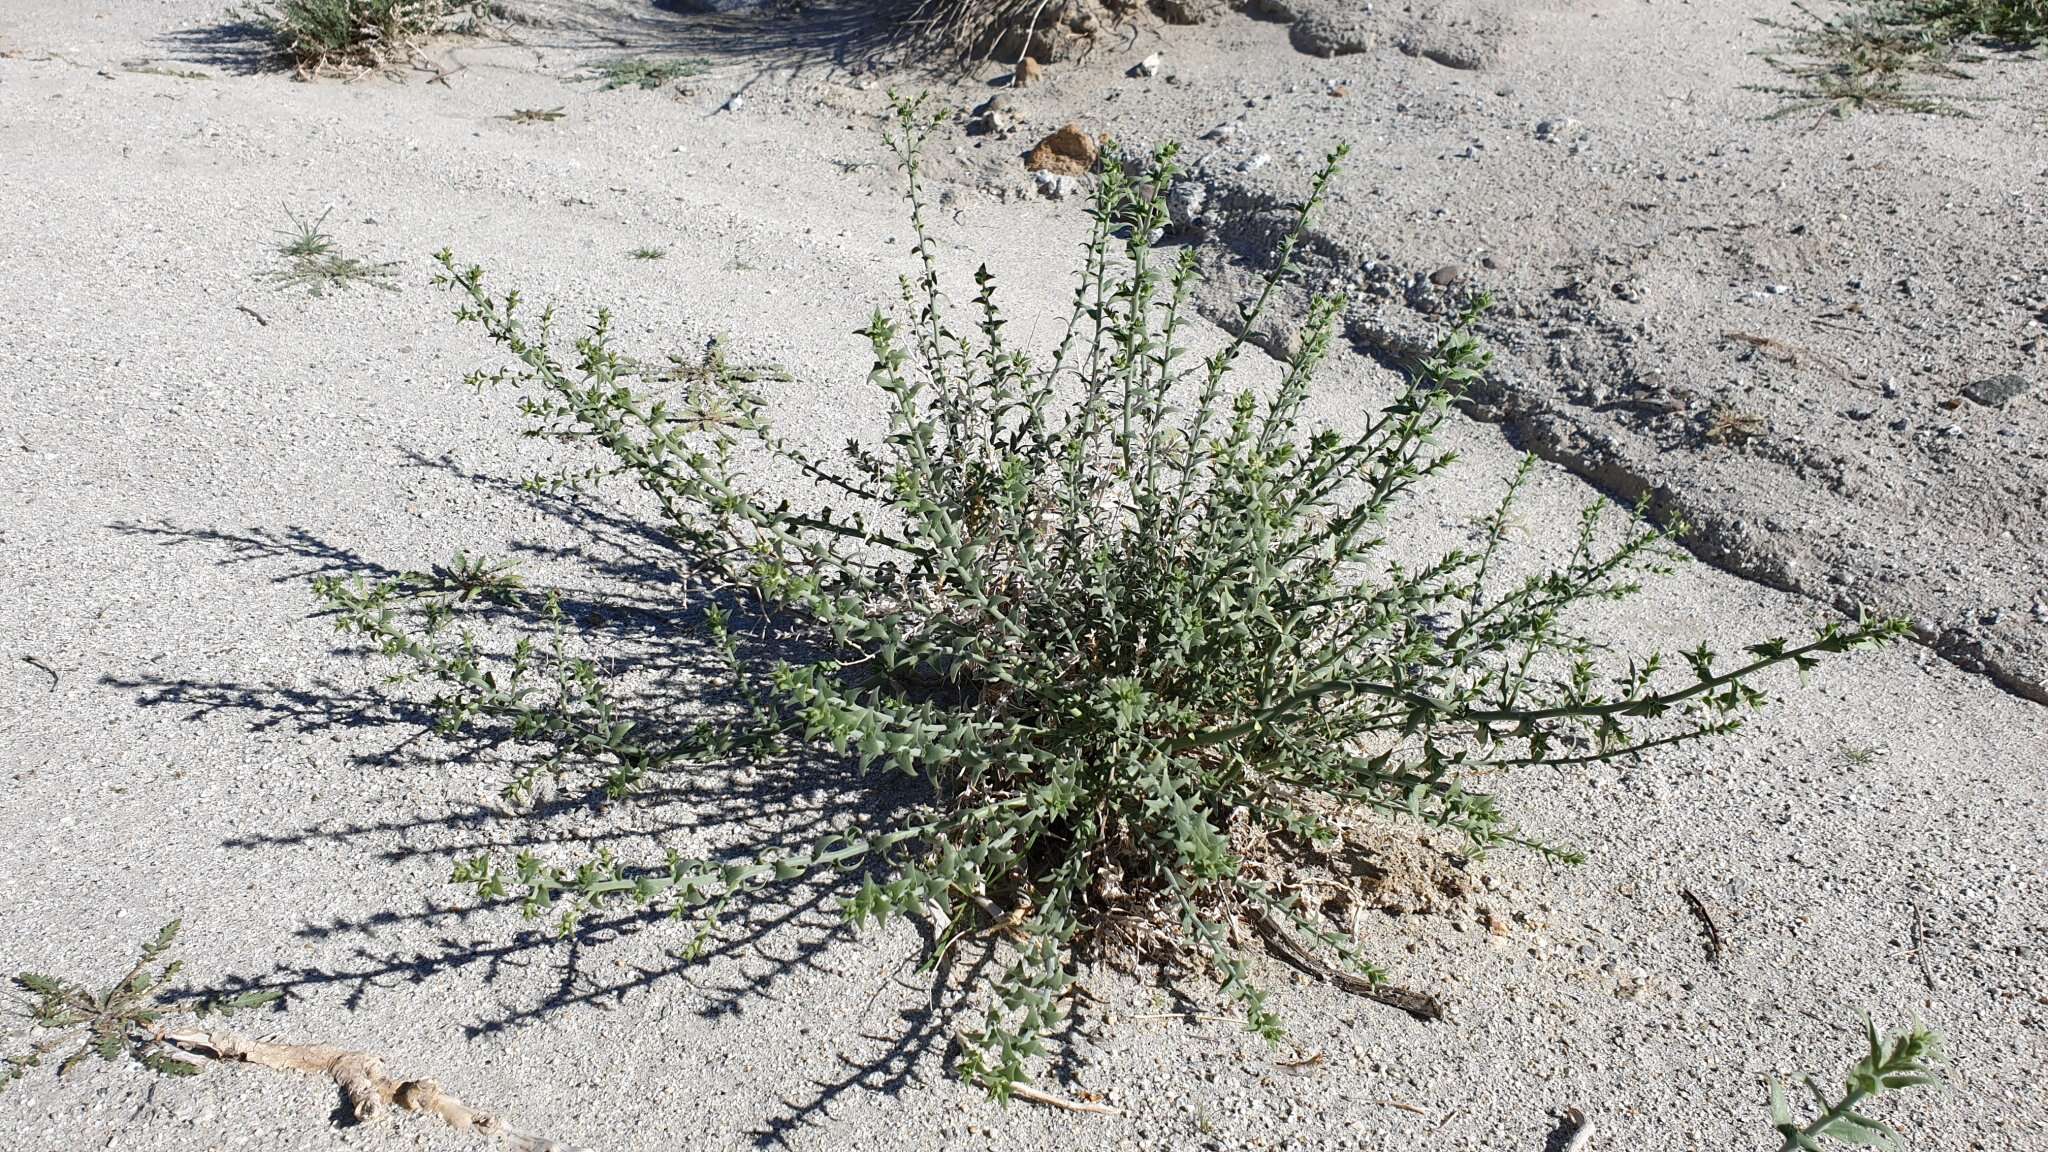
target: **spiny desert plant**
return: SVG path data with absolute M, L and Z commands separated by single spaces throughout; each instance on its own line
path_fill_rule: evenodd
M 1779 1152 L 1821 1152 L 1823 1137 L 1855 1146 L 1894 1150 L 1904 1147 L 1898 1134 L 1891 1126 L 1856 1110 L 1878 1096 L 1912 1087 L 1939 1083 L 1940 1045 L 1938 1035 L 1917 1023 L 1901 1031 L 1881 1036 L 1875 1024 L 1865 1017 L 1867 1052 L 1848 1073 L 1840 1098 L 1834 1100 L 1809 1076 L 1804 1082 L 1818 1109 L 1817 1117 L 1802 1126 L 1785 1097 L 1783 1084 L 1773 1079 L 1770 1090 L 1770 1108 L 1774 1127 L 1784 1139 Z
M 562 922 L 624 903 L 706 917 L 765 886 L 837 869 L 859 879 L 844 909 L 856 922 L 898 915 L 928 919 L 939 951 L 996 940 L 1006 952 L 960 1066 L 1001 1098 L 1026 1077 L 1064 1011 L 1079 959 L 1144 952 L 1212 974 L 1258 1034 L 1280 1034 L 1237 941 L 1265 938 L 1376 980 L 1363 948 L 1307 899 L 1309 870 L 1355 868 L 1354 830 L 1370 819 L 1413 819 L 1462 835 L 1474 851 L 1509 843 L 1570 856 L 1518 831 L 1482 785 L 1536 765 L 1567 770 L 1731 730 L 1766 699 L 1760 675 L 1899 636 L 1897 620 L 1825 625 L 1806 641 L 1761 640 L 1730 666 L 1703 644 L 1680 659 L 1615 657 L 1571 623 L 1575 607 L 1625 596 L 1668 561 L 1667 530 L 1593 507 L 1582 516 L 1567 560 L 1551 571 L 1509 579 L 1496 564 L 1524 467 L 1473 544 L 1416 564 L 1396 561 L 1388 516 L 1418 483 L 1453 463 L 1433 437 L 1461 388 L 1485 370 L 1488 356 L 1461 324 L 1395 400 L 1351 433 L 1309 426 L 1305 406 L 1343 301 L 1319 298 L 1276 387 L 1237 384 L 1243 335 L 1200 357 L 1187 349 L 1197 258 L 1156 251 L 1177 152 L 1104 164 L 1065 334 L 1044 360 L 1012 345 L 986 268 L 963 324 L 943 294 L 920 184 L 920 149 L 936 122 L 918 101 L 900 101 L 892 140 L 908 179 L 916 270 L 904 283 L 906 320 L 874 314 L 864 330 L 886 434 L 821 455 L 776 431 L 765 401 L 721 355 L 667 378 L 615 350 L 608 313 L 564 348 L 549 309 L 536 316 L 442 252 L 443 281 L 510 362 L 470 380 L 516 388 L 535 435 L 593 450 L 593 462 L 552 482 L 626 481 L 644 492 L 695 573 L 733 595 L 702 608 L 701 627 L 729 682 L 672 733 L 633 722 L 600 665 L 576 654 L 558 600 L 540 599 L 555 639 L 495 649 L 441 589 L 417 580 L 324 580 L 317 587 L 341 628 L 431 686 L 444 727 L 485 726 L 544 750 L 512 792 L 585 788 L 622 798 L 685 766 L 739 757 L 840 758 L 920 781 L 923 805 L 883 825 L 852 820 L 804 849 L 748 859 L 483 856 L 461 862 L 456 879 Z M 1253 331 L 1343 156 L 1326 162 L 1239 332 Z M 772 644 L 734 619 L 739 604 L 764 609 Z
M 302 74 L 337 67 L 376 67 L 404 57 L 423 39 L 449 26 L 451 18 L 463 13 L 481 17 L 487 6 L 482 0 L 263 0 L 230 10 L 235 17 L 250 20 L 263 29 Z
M 275 245 L 278 255 L 284 258 L 283 267 L 264 272 L 263 277 L 284 287 L 304 287 L 314 296 L 323 295 L 328 288 L 345 288 L 361 282 L 391 289 L 390 279 L 396 264 L 391 262 L 375 263 L 338 254 L 333 237 L 323 229 L 331 208 L 310 224 L 287 210 L 291 227 L 281 232 L 284 238 Z
M 174 1001 L 163 994 L 183 963 L 164 959 L 174 946 L 181 924 L 175 919 L 164 926 L 124 977 L 97 992 L 54 976 L 24 971 L 14 978 L 15 987 L 27 996 L 26 1014 L 35 1036 L 26 1052 L 7 1056 L 0 1072 L 0 1089 L 23 1076 L 60 1048 L 72 1047 L 56 1066 L 61 1077 L 93 1056 L 112 1062 L 125 1056 L 158 1073 L 189 1076 L 201 1070 L 203 1063 L 164 1041 L 164 1019 L 179 1015 L 227 1015 L 272 1003 L 284 995 L 281 989 L 255 990 L 225 997 Z

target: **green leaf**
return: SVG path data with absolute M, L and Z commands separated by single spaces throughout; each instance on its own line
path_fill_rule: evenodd
M 152 1070 L 162 1074 L 176 1076 L 195 1076 L 202 1070 L 200 1066 L 192 1062 L 176 1058 L 157 1051 L 152 1051 L 139 1056 L 139 1061 Z
M 1898 1136 L 1888 1125 L 1853 1112 L 1842 1112 L 1835 1115 L 1822 1130 L 1823 1134 L 1856 1146 L 1886 1149 L 1898 1149 L 1899 1143 Z
M 1782 1082 L 1773 1077 L 1769 1087 L 1769 1103 L 1773 1124 L 1780 1127 L 1794 1123 L 1793 1115 L 1784 1094 Z

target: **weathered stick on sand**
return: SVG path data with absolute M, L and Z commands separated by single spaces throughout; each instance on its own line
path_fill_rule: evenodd
M 245 1062 L 276 1070 L 327 1076 L 341 1089 L 356 1120 L 365 1122 L 382 1114 L 387 1105 L 438 1118 L 457 1130 L 495 1137 L 515 1152 L 589 1152 L 578 1147 L 511 1129 L 497 1117 L 472 1108 L 430 1079 L 398 1080 L 385 1073 L 382 1056 L 333 1046 L 273 1043 L 253 1039 L 221 1030 L 166 1031 L 161 1039 L 178 1048 L 222 1062 Z

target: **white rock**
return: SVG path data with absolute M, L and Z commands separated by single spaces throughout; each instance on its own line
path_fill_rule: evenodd
M 1185 230 L 1191 227 L 1200 216 L 1206 203 L 1208 193 L 1205 186 L 1194 180 L 1183 179 L 1175 182 L 1169 190 L 1167 199 L 1170 218 L 1175 228 Z
M 1071 176 L 1044 171 L 1037 171 L 1035 175 L 1036 186 L 1039 194 L 1049 199 L 1062 200 L 1077 193 L 1079 189 L 1079 181 Z
M 1131 74 L 1138 77 L 1149 78 L 1157 75 L 1161 69 L 1163 64 L 1161 55 L 1155 52 L 1142 60 L 1133 68 Z

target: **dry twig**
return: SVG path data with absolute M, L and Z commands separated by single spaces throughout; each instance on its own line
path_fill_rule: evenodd
M 51 678 L 51 689 L 55 690 L 61 682 L 60 672 L 33 654 L 23 654 L 21 658 L 23 662 L 41 671 Z
M 245 1062 L 268 1068 L 328 1077 L 342 1090 L 354 1119 L 365 1122 L 382 1114 L 388 1106 L 439 1118 L 456 1130 L 499 1138 L 512 1152 L 582 1152 L 574 1146 L 512 1129 L 497 1117 L 472 1108 L 430 1079 L 396 1080 L 385 1072 L 381 1056 L 332 1046 L 271 1043 L 224 1031 L 185 1030 L 164 1032 L 160 1039 L 187 1052 L 225 1062 Z
M 1325 1054 L 1320 1048 L 1301 1057 L 1276 1061 L 1276 1066 L 1283 1069 L 1299 1072 L 1304 1070 L 1322 1065 L 1325 1061 Z
M 1703 900 L 1689 889 L 1681 888 L 1681 894 L 1691 910 L 1700 921 L 1705 932 L 1707 957 L 1710 962 L 1718 964 L 1724 951 L 1721 934 Z
M 1563 1120 L 1574 1125 L 1573 1132 L 1562 1146 L 1559 1152 L 1586 1152 L 1590 1145 L 1594 1132 L 1594 1126 L 1590 1118 L 1578 1107 L 1570 1107 L 1564 1110 Z
M 1927 987 L 1931 990 L 1937 990 L 1937 983 L 1926 960 L 1924 947 L 1923 914 L 1921 907 L 1916 900 L 1913 905 L 1912 940 L 1913 957 Z
M 1426 1110 L 1418 1106 L 1399 1100 L 1388 1099 L 1375 1102 L 1381 1105 L 1398 1109 L 1418 1115 L 1425 1116 L 1430 1115 Z
M 1401 1010 L 1424 1022 L 1440 1020 L 1444 1014 L 1441 1003 L 1428 993 L 1375 981 L 1333 967 L 1305 947 L 1269 916 L 1261 914 L 1255 919 L 1258 929 L 1281 958 L 1308 975 L 1352 994 L 1368 998 Z
M 1020 1083 L 1011 1086 L 1011 1092 L 1016 1098 L 1073 1112 L 1104 1115 L 1122 1115 L 1121 1111 L 1109 1105 L 1094 1102 L 1070 1100 Z

